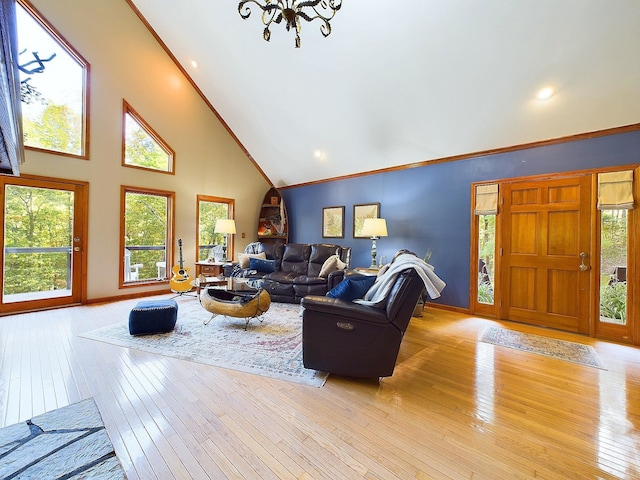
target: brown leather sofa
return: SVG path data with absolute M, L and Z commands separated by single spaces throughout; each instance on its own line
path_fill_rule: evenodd
M 240 275 L 253 279 L 263 279 L 263 287 L 270 295 L 272 301 L 286 303 L 299 303 L 304 296 L 311 295 L 324 295 L 343 280 L 346 269 L 350 266 L 351 248 L 333 244 L 301 244 L 297 243 L 277 244 L 264 242 L 263 247 L 266 258 L 275 262 L 275 272 L 264 272 L 247 269 Z M 331 256 L 337 254 L 347 266 L 344 270 L 335 270 L 322 277 L 319 274 L 325 261 Z
M 264 281 L 263 287 L 270 294 L 272 301 L 288 303 L 299 303 L 304 296 L 311 295 L 324 295 L 335 286 L 342 281 L 346 270 L 335 270 L 322 277 L 319 274 L 324 263 L 331 256 L 337 254 L 343 262 L 349 266 L 351 253 L 351 248 L 333 244 L 301 244 L 289 243 L 283 245 L 281 261 L 275 272 L 268 273 L 262 277 Z
M 338 299 L 316 296 L 308 296 L 302 299 L 303 313 L 303 362 L 305 367 L 317 370 L 350 377 L 373 378 L 392 376 L 401 342 L 417 302 L 424 288 L 424 284 L 415 270 L 410 269 L 400 273 L 387 297 L 386 304 L 382 309 Z

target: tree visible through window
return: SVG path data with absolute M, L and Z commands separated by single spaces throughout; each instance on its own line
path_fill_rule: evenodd
M 629 234 L 628 229 L 628 210 L 602 210 L 601 215 L 601 268 L 600 277 L 601 281 L 600 288 L 600 322 L 611 323 L 622 325 L 626 325 L 627 319 L 626 313 L 627 295 L 627 255 Z
M 132 108 L 125 100 L 124 105 L 124 113 L 123 126 L 124 132 L 123 165 L 160 171 L 169 173 L 173 172 L 174 160 L 174 152 L 146 122 Z
M 24 144 L 27 147 L 47 150 L 70 155 L 86 156 L 86 120 L 85 108 L 87 104 L 85 86 L 88 69 L 88 64 L 44 19 L 28 2 L 19 1 L 16 9 L 18 32 L 19 54 L 18 60 L 20 72 Z
M 494 305 L 494 292 L 495 252 L 495 239 L 496 231 L 495 227 L 496 215 L 477 215 L 478 227 L 478 292 L 477 301 L 480 303 Z
M 198 212 L 198 261 L 204 261 L 211 257 L 210 253 L 214 247 L 223 245 L 225 240 L 225 235 L 214 232 L 217 219 L 233 218 L 234 200 L 228 199 L 198 195 L 197 200 Z M 233 255 L 232 249 L 227 252 L 229 256 Z M 222 249 L 219 254 L 222 255 Z
M 168 256 L 170 259 L 172 205 L 173 199 L 173 193 L 127 187 L 123 187 L 123 215 L 124 221 L 122 235 L 122 263 L 124 283 L 144 281 L 154 281 L 165 276 Z

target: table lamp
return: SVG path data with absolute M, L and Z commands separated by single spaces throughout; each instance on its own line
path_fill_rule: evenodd
M 225 238 L 223 246 L 223 257 L 222 261 L 228 261 L 226 255 L 228 239 L 228 235 L 236 233 L 236 228 L 234 219 L 217 219 L 214 229 L 214 233 L 224 234 Z
M 377 252 L 376 241 L 379 237 L 388 236 L 386 224 L 386 220 L 381 218 L 366 218 L 363 224 L 362 235 L 365 236 L 371 237 L 372 245 L 371 253 L 372 259 L 369 269 L 378 269 L 376 258 Z

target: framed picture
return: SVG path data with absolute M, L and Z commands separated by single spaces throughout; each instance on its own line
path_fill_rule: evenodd
M 324 207 L 322 213 L 322 238 L 344 238 L 344 216 L 345 206 L 335 206 L 333 207 Z
M 362 230 L 365 218 L 379 218 L 380 214 L 380 203 L 371 203 L 369 204 L 359 204 L 353 206 L 353 237 L 356 238 L 370 238 L 362 235 Z

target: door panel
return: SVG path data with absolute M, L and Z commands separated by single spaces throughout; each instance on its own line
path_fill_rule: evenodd
M 84 285 L 85 266 L 84 240 L 86 236 L 86 183 L 24 176 L 20 177 L 4 177 L 0 180 L 3 209 L 3 228 L 1 256 L 2 288 L 0 296 L 0 312 L 5 313 L 55 307 L 81 303 L 84 298 L 86 289 Z
M 575 177 L 542 181 L 505 184 L 503 188 L 503 209 L 504 215 L 502 273 L 505 293 L 501 309 L 501 317 L 532 324 L 584 333 L 589 333 L 589 305 L 592 276 L 590 269 L 580 270 L 581 252 L 586 252 L 585 265 L 590 265 L 591 189 L 590 176 Z

